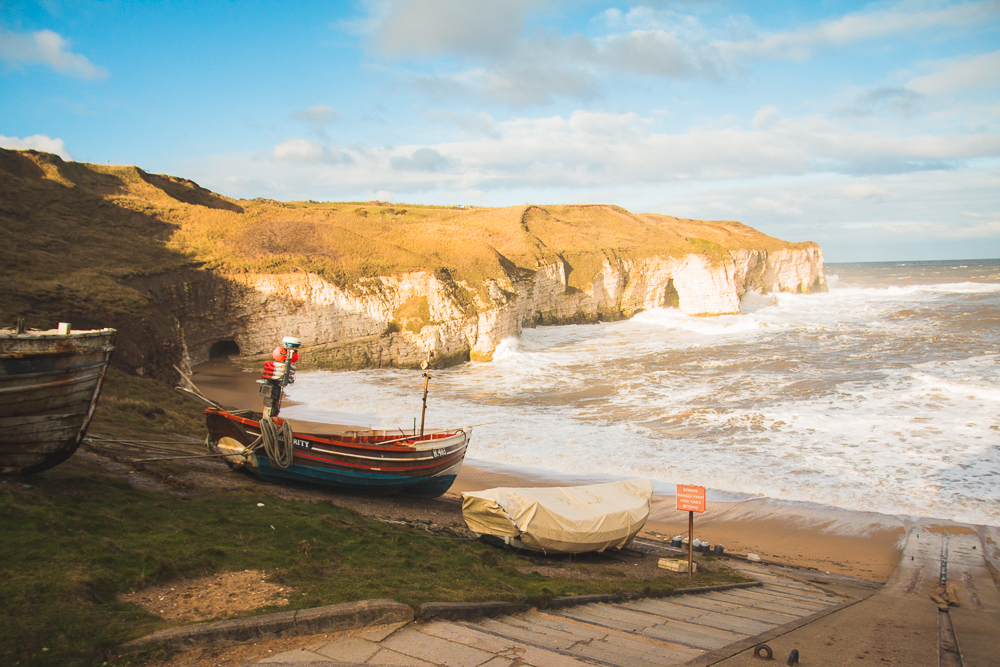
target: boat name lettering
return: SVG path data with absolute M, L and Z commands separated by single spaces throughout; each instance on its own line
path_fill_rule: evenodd
M 312 449 L 313 443 L 303 439 L 293 438 L 293 445 L 296 446 L 308 449 Z

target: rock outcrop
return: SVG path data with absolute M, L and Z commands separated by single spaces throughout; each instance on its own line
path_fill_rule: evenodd
M 825 292 L 822 251 L 816 244 L 799 244 L 805 247 L 777 250 L 737 250 L 718 262 L 701 255 L 607 261 L 587 289 L 569 287 L 565 262 L 543 265 L 529 276 L 507 281 L 489 280 L 485 290 L 422 271 L 370 279 L 359 290 L 344 290 L 313 274 L 301 272 L 274 274 L 239 273 L 227 276 L 229 288 L 208 295 L 192 274 L 154 288 L 161 303 L 171 302 L 189 363 L 202 362 L 220 341 L 233 341 L 245 357 L 267 353 L 284 335 L 296 335 L 310 348 L 303 361 L 307 366 L 333 369 L 417 365 L 433 350 L 438 364 L 490 359 L 498 343 L 530 326 L 621 319 L 654 307 L 676 307 L 686 314 L 704 316 L 738 313 L 745 292 Z

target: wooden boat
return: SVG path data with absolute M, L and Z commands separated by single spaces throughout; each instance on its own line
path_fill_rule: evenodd
M 83 439 L 94 412 L 115 340 L 116 330 L 73 331 L 66 325 L 60 325 L 60 329 L 43 331 L 0 330 L 0 474 L 29 474 L 50 468 L 64 461 L 74 453 Z
M 326 435 L 292 432 L 293 449 L 290 465 L 284 468 L 274 463 L 264 447 L 248 450 L 261 435 L 261 413 L 210 408 L 206 412 L 210 451 L 225 456 L 231 466 L 243 468 L 262 478 L 272 481 L 295 481 L 324 485 L 338 490 L 386 495 L 397 493 L 427 497 L 439 497 L 451 486 L 461 467 L 472 431 L 471 427 L 448 431 L 429 431 L 423 434 L 418 433 L 365 431 L 347 433 L 343 435 Z M 275 423 L 282 427 L 285 421 L 276 417 Z

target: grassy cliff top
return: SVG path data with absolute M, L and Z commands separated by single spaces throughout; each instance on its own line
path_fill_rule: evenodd
M 183 178 L 148 173 L 137 167 L 66 162 L 51 153 L 0 150 L 0 225 L 7 233 L 0 249 L 0 313 L 5 321 L 49 303 L 98 301 L 102 311 L 123 312 L 145 305 L 143 293 L 124 287 L 130 279 L 186 267 L 203 267 L 224 272 L 314 272 L 340 287 L 356 287 L 369 277 L 425 270 L 479 287 L 485 278 L 509 279 L 530 274 L 541 265 L 563 258 L 571 268 L 570 285 L 586 287 L 605 260 L 695 253 L 718 259 L 727 259 L 729 250 L 752 248 L 771 250 L 806 245 L 787 243 L 732 221 L 705 222 L 652 214 L 635 214 L 613 205 L 571 205 L 486 208 L 407 205 L 378 202 L 350 203 L 280 202 L 266 199 L 236 200 L 215 194 Z

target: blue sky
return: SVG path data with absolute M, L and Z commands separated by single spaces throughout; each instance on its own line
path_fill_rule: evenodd
M 0 146 L 49 150 L 78 161 L 138 165 L 146 170 L 183 176 L 228 196 L 481 205 L 615 203 L 631 210 L 705 219 L 735 219 L 787 240 L 819 242 L 830 262 L 1000 257 L 1000 2 L 619 2 L 416 0 L 353 2 L 47 2 L 0 3 Z

